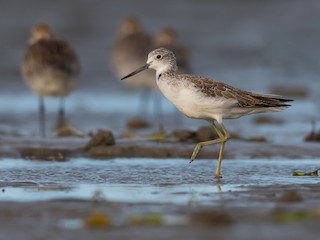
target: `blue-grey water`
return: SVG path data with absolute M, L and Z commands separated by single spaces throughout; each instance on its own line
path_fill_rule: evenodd
M 307 172 L 314 170 L 319 164 L 318 160 L 261 159 L 253 160 L 227 160 L 223 162 L 222 170 L 223 178 L 219 183 L 213 176 L 216 161 L 206 160 L 197 160 L 190 165 L 186 159 L 117 159 L 104 161 L 83 159 L 76 159 L 66 162 L 54 162 L 32 161 L 9 159 L 2 159 L 0 163 L 0 174 L 1 178 L 0 185 L 3 190 L 0 194 L 0 200 L 23 201 L 30 201 L 56 199 L 80 199 L 93 200 L 97 191 L 105 200 L 112 201 L 143 203 L 159 203 L 186 204 L 190 201 L 196 204 L 209 205 L 213 204 L 220 199 L 219 192 L 242 191 L 251 186 L 262 186 L 304 184 L 318 184 L 320 181 L 319 177 L 292 177 L 292 172 L 297 170 Z

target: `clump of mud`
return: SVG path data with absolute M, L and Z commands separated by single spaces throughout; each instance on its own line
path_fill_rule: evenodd
M 36 160 L 53 161 L 66 161 L 68 156 L 70 155 L 68 150 L 63 150 L 44 148 L 39 147 L 39 148 L 30 147 L 26 147 L 24 148 L 20 148 L 19 151 L 20 157 L 24 159 Z
M 170 137 L 178 141 L 183 142 L 189 142 L 187 141 L 193 142 L 195 137 L 195 131 L 190 130 L 186 129 L 177 129 L 179 130 L 175 130 L 171 133 Z
M 208 141 L 219 138 L 219 137 L 216 132 L 215 132 L 211 126 L 202 126 L 196 131 L 189 130 L 185 129 L 175 130 L 170 134 L 169 138 L 171 138 L 179 142 L 190 142 L 195 143 Z M 251 138 L 244 138 L 240 136 L 236 133 L 230 133 L 232 139 L 242 140 L 246 141 L 255 142 L 267 142 L 266 138 L 262 136 L 259 136 Z
M 199 142 L 208 141 L 213 139 L 218 138 L 218 135 L 214 132 L 212 127 L 206 126 L 202 126 L 204 127 L 201 127 L 196 131 L 189 130 L 185 129 L 175 130 L 171 133 L 170 137 L 178 141 L 183 142 Z
M 261 136 L 256 136 L 258 137 L 253 137 L 245 139 L 242 139 L 247 141 L 250 142 L 267 142 L 268 141 L 265 137 Z
M 279 199 L 279 202 L 285 203 L 290 202 L 299 202 L 303 200 L 301 196 L 297 191 L 293 190 L 286 190 L 288 191 L 284 191 L 282 195 Z
M 138 130 L 145 129 L 150 127 L 150 125 L 145 119 L 141 118 L 132 118 L 127 121 L 127 128 L 133 130 Z
M 320 142 L 320 130 L 318 133 L 312 132 L 306 135 L 304 139 L 305 141 L 310 142 Z
M 312 122 L 312 127 L 311 132 L 307 134 L 304 138 L 304 141 L 311 142 L 320 142 L 320 131 L 317 132 L 316 129 L 316 122 L 314 122 L 316 121 Z
M 80 131 L 74 127 L 70 125 L 65 125 L 61 127 L 55 129 L 55 133 L 54 131 L 55 136 L 60 137 L 85 137 L 86 135 L 86 134 Z
M 271 124 L 278 125 L 283 124 L 284 121 L 281 119 L 273 117 L 267 116 L 258 116 L 254 118 L 254 123 L 258 125 L 266 125 L 270 124 L 271 126 Z
M 113 134 L 111 131 L 103 130 L 99 129 L 92 137 L 83 149 L 88 152 L 91 148 L 99 146 L 110 146 L 115 145 L 115 139 Z
M 210 226 L 219 224 L 223 225 L 232 223 L 232 221 L 230 217 L 227 213 L 219 211 L 211 210 L 202 210 L 191 214 L 190 217 L 190 223 L 193 225 L 199 225 Z

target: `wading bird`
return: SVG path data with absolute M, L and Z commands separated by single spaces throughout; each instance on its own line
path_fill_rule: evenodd
M 292 101 L 277 95 L 252 93 L 235 88 L 226 84 L 203 77 L 184 74 L 177 74 L 177 65 L 174 53 L 167 49 L 163 48 L 159 48 L 149 53 L 146 64 L 121 79 L 123 80 L 149 68 L 156 70 L 156 81 L 159 88 L 166 98 L 172 103 L 185 115 L 190 118 L 207 120 L 211 123 L 213 128 L 219 137 L 216 139 L 204 142 L 199 142 L 196 146 L 191 157 L 190 163 L 195 159 L 203 146 L 219 143 L 221 143 L 218 162 L 214 178 L 220 179 L 221 175 L 220 172 L 223 156 L 225 143 L 230 139 L 230 135 L 223 124 L 223 119 L 235 119 L 246 115 L 258 113 L 283 111 L 288 106 L 287 102 Z

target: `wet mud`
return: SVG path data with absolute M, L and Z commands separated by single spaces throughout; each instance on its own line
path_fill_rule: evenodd
M 103 140 L 90 145 L 89 149 L 84 148 L 93 140 L 89 138 L 54 138 L 42 140 L 7 136 L 0 139 L 2 143 L 0 152 L 2 158 L 15 157 L 6 161 L 0 161 L 0 174 L 2 178 L 0 185 L 0 238 L 21 239 L 45 238 L 50 239 L 69 237 L 80 239 L 100 238 L 143 239 L 160 239 L 177 236 L 187 239 L 210 239 L 214 237 L 221 239 L 256 239 L 257 234 L 263 239 L 270 239 L 268 233 L 261 234 L 260 229 L 273 232 L 273 236 L 294 239 L 307 235 L 316 239 L 320 218 L 318 201 L 320 194 L 318 187 L 320 181 L 319 177 L 292 177 L 292 172 L 296 170 L 311 171 L 318 165 L 319 147 L 315 144 L 302 144 L 298 146 L 285 145 L 281 146 L 265 142 L 234 140 L 229 142 L 222 168 L 224 174 L 221 183 L 212 178 L 214 166 L 218 153 L 218 147 L 206 147 L 192 165 L 187 162 L 196 143 L 181 141 L 153 141 L 116 138 L 110 146 Z M 83 162 L 73 162 L 77 158 L 87 159 Z M 283 159 L 290 159 L 282 168 Z M 125 158 L 117 161 L 113 159 Z
M 194 141 L 187 141 L 165 140 L 159 141 L 127 139 L 122 138 L 114 140 L 113 135 L 101 136 L 99 133 L 98 138 L 67 138 L 33 139 L 21 137 L 10 137 L 4 136 L 0 137 L 1 146 L 0 153 L 2 157 L 11 157 L 27 159 L 35 159 L 51 161 L 64 161 L 69 158 L 80 157 L 85 157 L 97 159 L 108 159 L 120 157 L 135 158 L 189 158 L 196 144 Z M 266 158 L 288 158 L 293 159 L 316 158 L 320 156 L 320 149 L 318 143 L 300 143 L 296 145 L 280 145 L 267 142 L 264 138 L 258 137 L 244 140 L 231 139 L 228 143 L 225 152 L 225 159 L 245 158 L 249 159 Z M 200 153 L 198 159 L 215 159 L 219 150 L 218 146 L 206 146 Z
M 100 200 L 82 200 L 72 199 L 44 201 L 35 203 L 31 202 L 12 202 L 0 201 L 1 214 L 0 219 L 1 225 L 0 238 L 27 239 L 44 238 L 53 239 L 69 237 L 80 239 L 102 238 L 141 239 L 163 239 L 167 237 L 171 238 L 177 236 L 187 239 L 209 239 L 213 237 L 221 239 L 255 239 L 258 234 L 260 239 L 270 239 L 270 232 L 280 238 L 300 239 L 306 236 L 311 239 L 317 239 L 320 220 L 319 207 L 312 199 L 319 199 L 320 193 L 317 186 L 313 185 L 293 186 L 304 198 L 298 202 L 284 203 L 280 195 L 284 188 L 280 186 L 264 187 L 253 187 L 245 191 L 225 193 L 221 194 L 221 202 L 216 206 L 201 206 L 193 205 L 191 199 L 190 204 L 183 206 L 145 203 L 141 204 L 130 204 Z M 232 206 L 238 202 L 244 206 Z

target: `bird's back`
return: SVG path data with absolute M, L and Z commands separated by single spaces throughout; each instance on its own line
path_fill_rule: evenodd
M 211 98 L 218 98 L 233 99 L 237 101 L 237 106 L 242 108 L 263 107 L 284 107 L 291 106 L 285 103 L 293 100 L 285 99 L 282 96 L 270 94 L 262 94 L 245 91 L 231 86 L 227 84 L 202 77 L 198 77 L 190 75 L 184 75 L 180 75 L 180 78 L 187 79 L 205 96 Z

